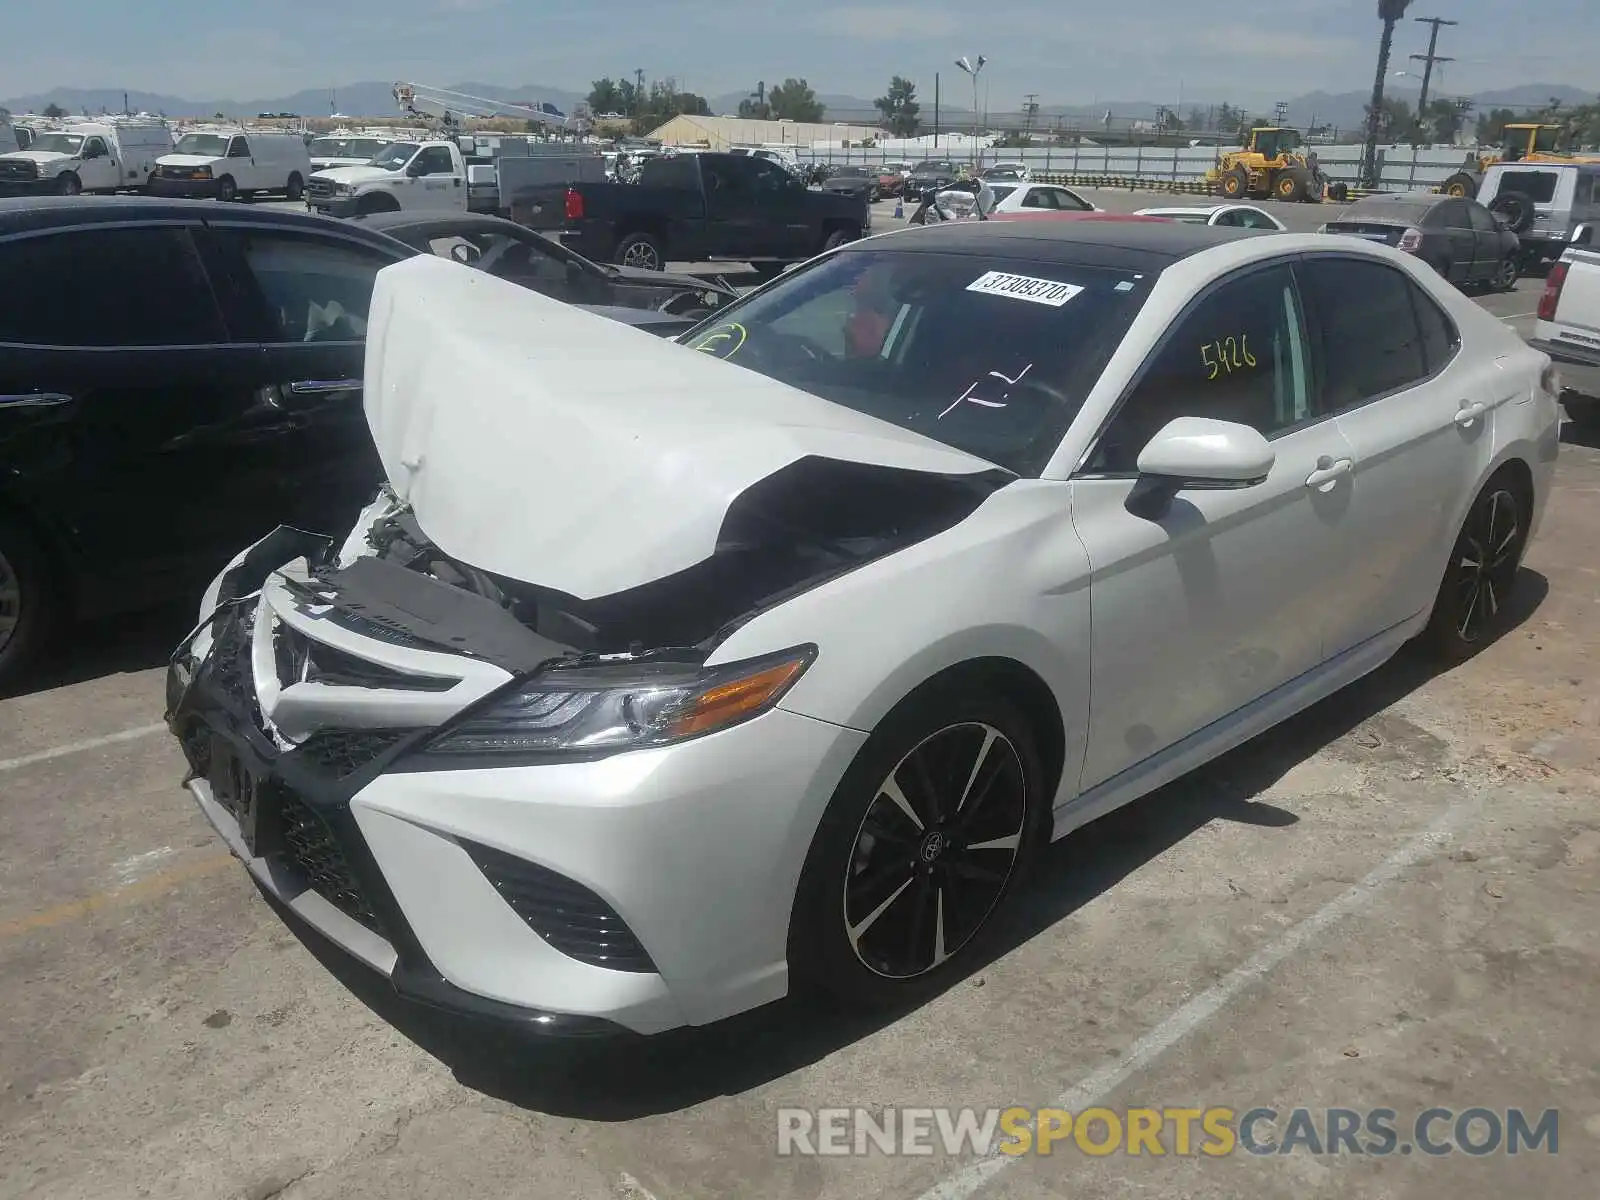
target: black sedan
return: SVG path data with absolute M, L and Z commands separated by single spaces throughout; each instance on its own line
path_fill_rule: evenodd
M 1370 196 L 1351 206 L 1335 220 L 1322 226 L 1321 232 L 1353 236 L 1389 245 L 1419 257 L 1452 282 L 1464 287 L 1476 285 L 1509 292 L 1518 280 L 1521 258 L 1520 241 L 1502 219 L 1476 200 L 1429 193 L 1402 193 Z
M 852 195 L 864 195 L 869 203 L 876 202 L 881 194 L 881 173 L 878 169 L 855 165 L 843 165 L 833 169 L 821 184 L 823 191 Z
M 908 176 L 904 191 L 905 198 L 914 200 L 948 187 L 958 176 L 958 167 L 946 160 L 926 160 L 916 165 Z
M 400 211 L 353 218 L 360 225 L 400 241 L 418 250 L 448 257 L 563 302 L 583 306 L 668 337 L 737 297 L 734 289 L 719 279 L 709 280 L 695 276 L 596 263 L 525 226 L 492 215 L 413 212 Z M 661 319 L 637 320 L 615 309 L 644 310 L 661 314 Z

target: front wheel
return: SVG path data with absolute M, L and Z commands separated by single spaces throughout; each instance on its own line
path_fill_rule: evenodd
M 836 229 L 827 235 L 823 243 L 822 252 L 830 251 L 856 240 L 857 236 L 854 231 L 846 229 Z
M 24 528 L 0 515 L 0 693 L 22 676 L 47 645 L 63 606 L 61 598 L 55 595 L 46 558 Z
M 1499 264 L 1491 283 L 1493 289 L 1500 292 L 1509 292 L 1514 290 L 1521 273 L 1519 259 L 1516 254 L 1506 256 Z
M 66 172 L 57 178 L 55 191 L 60 195 L 73 196 L 81 194 L 83 189 L 80 178 L 74 173 Z
M 1459 198 L 1475 198 L 1478 188 L 1477 181 L 1475 177 L 1465 172 L 1459 172 L 1445 180 L 1442 186 L 1442 191 L 1449 196 Z
M 1220 179 L 1220 190 L 1222 195 L 1229 199 L 1240 199 L 1248 193 L 1249 187 L 1249 180 L 1248 173 L 1242 168 L 1236 167 L 1223 173 Z
M 935 992 L 965 965 L 1043 839 L 1050 804 L 1031 727 L 1011 701 L 980 686 L 937 687 L 913 696 L 879 725 L 843 778 L 818 827 L 803 870 L 791 921 L 789 960 L 799 988 L 820 989 L 850 1003 L 872 1006 L 901 1005 Z
M 1459 533 L 1423 637 L 1436 656 L 1451 664 L 1469 658 L 1506 630 L 1507 605 L 1515 585 L 1531 517 L 1527 498 L 1502 474 L 1490 480 L 1474 502 Z
M 286 199 L 291 202 L 297 202 L 302 199 L 304 192 L 304 185 L 302 177 L 296 172 L 289 177 L 286 188 Z
M 226 175 L 217 180 L 216 197 L 221 202 L 231 202 L 237 199 L 238 193 L 236 182 L 232 177 Z

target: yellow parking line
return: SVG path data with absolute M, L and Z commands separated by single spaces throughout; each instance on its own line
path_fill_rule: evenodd
M 172 891 L 187 883 L 222 872 L 234 862 L 233 855 L 223 853 L 208 856 L 192 863 L 159 873 L 126 886 L 105 891 L 0 923 L 0 941 L 68 923 L 106 909 L 134 904 Z

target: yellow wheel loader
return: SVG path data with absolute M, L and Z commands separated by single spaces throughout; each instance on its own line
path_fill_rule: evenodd
M 1501 149 L 1495 153 L 1469 159 L 1463 170 L 1446 179 L 1440 190 L 1454 197 L 1475 197 L 1481 187 L 1483 174 L 1492 165 L 1503 162 L 1538 162 L 1567 163 L 1600 161 L 1593 156 L 1581 156 L 1563 152 L 1561 147 L 1566 131 L 1564 126 L 1551 124 L 1513 123 L 1504 126 L 1504 141 Z
M 1320 203 L 1326 195 L 1338 201 L 1347 191 L 1345 185 L 1330 182 L 1322 172 L 1314 154 L 1308 155 L 1302 150 L 1299 132 L 1293 129 L 1278 127 L 1256 127 L 1251 130 L 1243 149 L 1224 152 L 1205 179 L 1220 196 L 1230 200 L 1261 199 Z

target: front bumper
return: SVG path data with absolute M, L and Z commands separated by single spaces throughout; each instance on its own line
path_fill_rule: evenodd
M 308 211 L 331 217 L 342 218 L 353 217 L 357 212 L 359 197 L 322 197 L 307 199 Z
M 248 631 L 248 604 L 226 607 L 184 645 L 169 670 L 169 724 L 189 760 L 187 786 L 207 818 L 263 887 L 300 918 L 390 981 L 400 995 L 461 1014 L 492 1018 L 554 1035 L 647 1034 L 720 1019 L 786 994 L 788 921 L 801 867 L 824 806 L 866 735 L 782 710 L 699 740 L 585 762 L 422 770 L 412 752 L 432 729 L 326 729 L 289 745 L 262 712 L 277 688 L 273 626 L 315 631 L 336 642 L 324 619 L 294 611 L 270 580 Z M 584 928 L 544 926 L 513 905 L 529 871 L 544 890 L 566 888 L 593 908 Z M 453 659 L 480 672 L 467 690 L 485 691 L 484 662 L 369 641 L 366 650 L 392 663 L 420 653 L 436 675 Z M 637 947 L 628 969 L 611 969 L 570 947 L 602 924 L 615 948 Z M 332 763 L 321 733 L 332 733 L 344 748 Z M 362 640 L 342 629 L 337 647 L 348 652 Z
M 217 194 L 217 180 L 213 178 L 203 179 L 178 179 L 166 177 L 157 173 L 151 175 L 148 184 L 149 194 L 160 197 L 193 198 L 215 198 Z
M 55 177 L 33 180 L 20 180 L 14 179 L 0 180 L 0 198 L 44 195 L 53 194 L 57 189 L 57 181 Z

